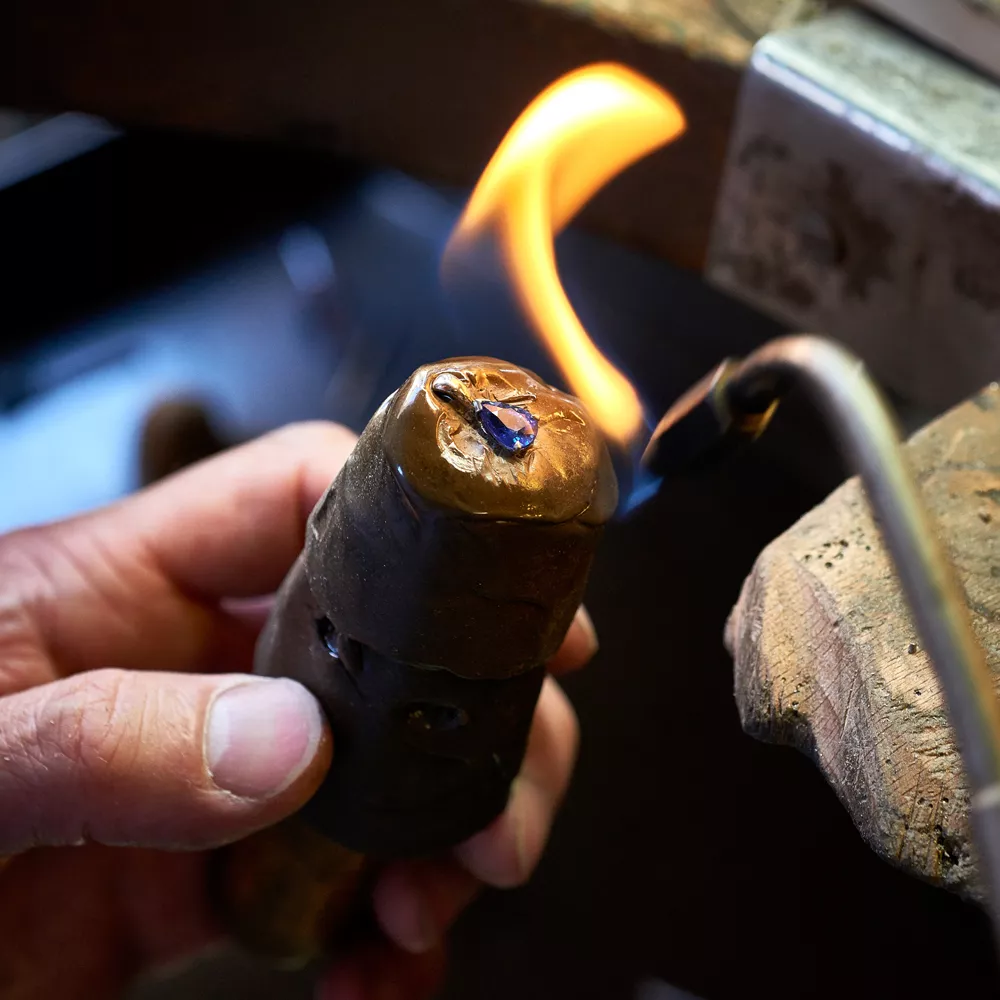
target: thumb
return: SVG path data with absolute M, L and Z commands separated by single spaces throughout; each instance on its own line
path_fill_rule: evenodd
M 207 676 L 108 669 L 88 672 L 0 698 L 0 856 L 40 845 L 74 844 L 89 839 L 108 844 L 169 848 L 202 848 L 230 841 L 281 819 L 304 803 L 320 783 L 330 762 L 331 740 L 318 702 L 295 681 L 242 675 Z

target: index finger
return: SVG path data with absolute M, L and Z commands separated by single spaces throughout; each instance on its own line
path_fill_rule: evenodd
M 307 516 L 345 460 L 355 439 L 351 432 L 327 422 L 291 426 L 199 464 L 111 506 L 69 520 L 0 536 L 0 691 L 16 690 L 62 675 L 102 666 L 170 670 L 243 669 L 253 645 L 252 631 L 218 608 L 220 599 L 260 595 L 275 590 L 303 546 Z
M 119 531 L 131 531 L 136 542 L 145 546 L 164 574 L 186 591 L 208 598 L 260 596 L 275 590 L 304 545 L 307 517 L 345 461 L 357 437 L 344 427 L 323 421 L 291 425 L 185 470 L 105 511 Z

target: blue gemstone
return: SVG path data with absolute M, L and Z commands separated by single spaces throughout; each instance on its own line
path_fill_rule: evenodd
M 513 454 L 517 454 L 527 449 L 534 441 L 537 433 L 538 421 L 527 409 L 509 404 L 498 402 L 475 400 L 475 408 L 482 431 L 491 444 L 502 451 Z

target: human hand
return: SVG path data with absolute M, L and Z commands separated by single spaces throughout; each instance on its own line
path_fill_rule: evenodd
M 219 937 L 205 885 L 207 850 L 249 834 L 296 811 L 319 785 L 334 748 L 317 702 L 297 682 L 246 676 L 266 609 L 258 595 L 272 594 L 302 547 L 306 517 L 354 445 L 351 433 L 327 423 L 286 428 L 197 466 L 109 507 L 81 517 L 0 537 L 0 855 L 13 856 L 0 869 L 0 992 L 23 1000 L 116 997 L 138 973 L 192 954 Z M 493 824 L 445 857 L 390 864 L 374 886 L 374 911 L 386 939 L 363 946 L 329 970 L 320 986 L 323 1000 L 429 996 L 443 976 L 445 931 L 482 885 L 511 886 L 524 882 L 537 862 L 572 769 L 577 745 L 576 715 L 551 677 L 543 687 L 523 767 L 506 810 Z M 553 674 L 581 666 L 597 648 L 592 627 L 581 612 L 550 667 Z

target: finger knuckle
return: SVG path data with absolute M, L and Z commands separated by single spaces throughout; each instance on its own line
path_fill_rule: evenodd
M 46 571 L 47 561 L 43 556 L 47 547 L 47 529 L 39 527 L 21 529 L 0 535 L 0 616 L 6 616 L 24 609 L 38 590 L 43 588 L 49 575 Z
M 88 837 L 94 815 L 93 803 L 102 801 L 120 769 L 117 760 L 129 742 L 131 707 L 126 673 L 109 669 L 81 675 L 5 698 L 0 733 L 0 849 L 24 850 L 37 844 L 72 844 Z
M 103 773 L 118 763 L 124 753 L 135 751 L 136 720 L 142 717 L 142 705 L 136 705 L 136 686 L 132 684 L 126 671 L 114 669 L 102 669 L 79 675 L 53 687 L 53 694 L 41 701 L 35 722 L 39 751 L 45 760 L 55 756 L 90 775 Z
M 37 670 L 46 653 L 41 637 L 46 625 L 45 609 L 49 606 L 54 587 L 54 564 L 57 559 L 56 546 L 52 539 L 54 529 L 47 527 L 31 527 L 0 535 L 0 689 L 6 694 L 17 692 L 37 682 Z

